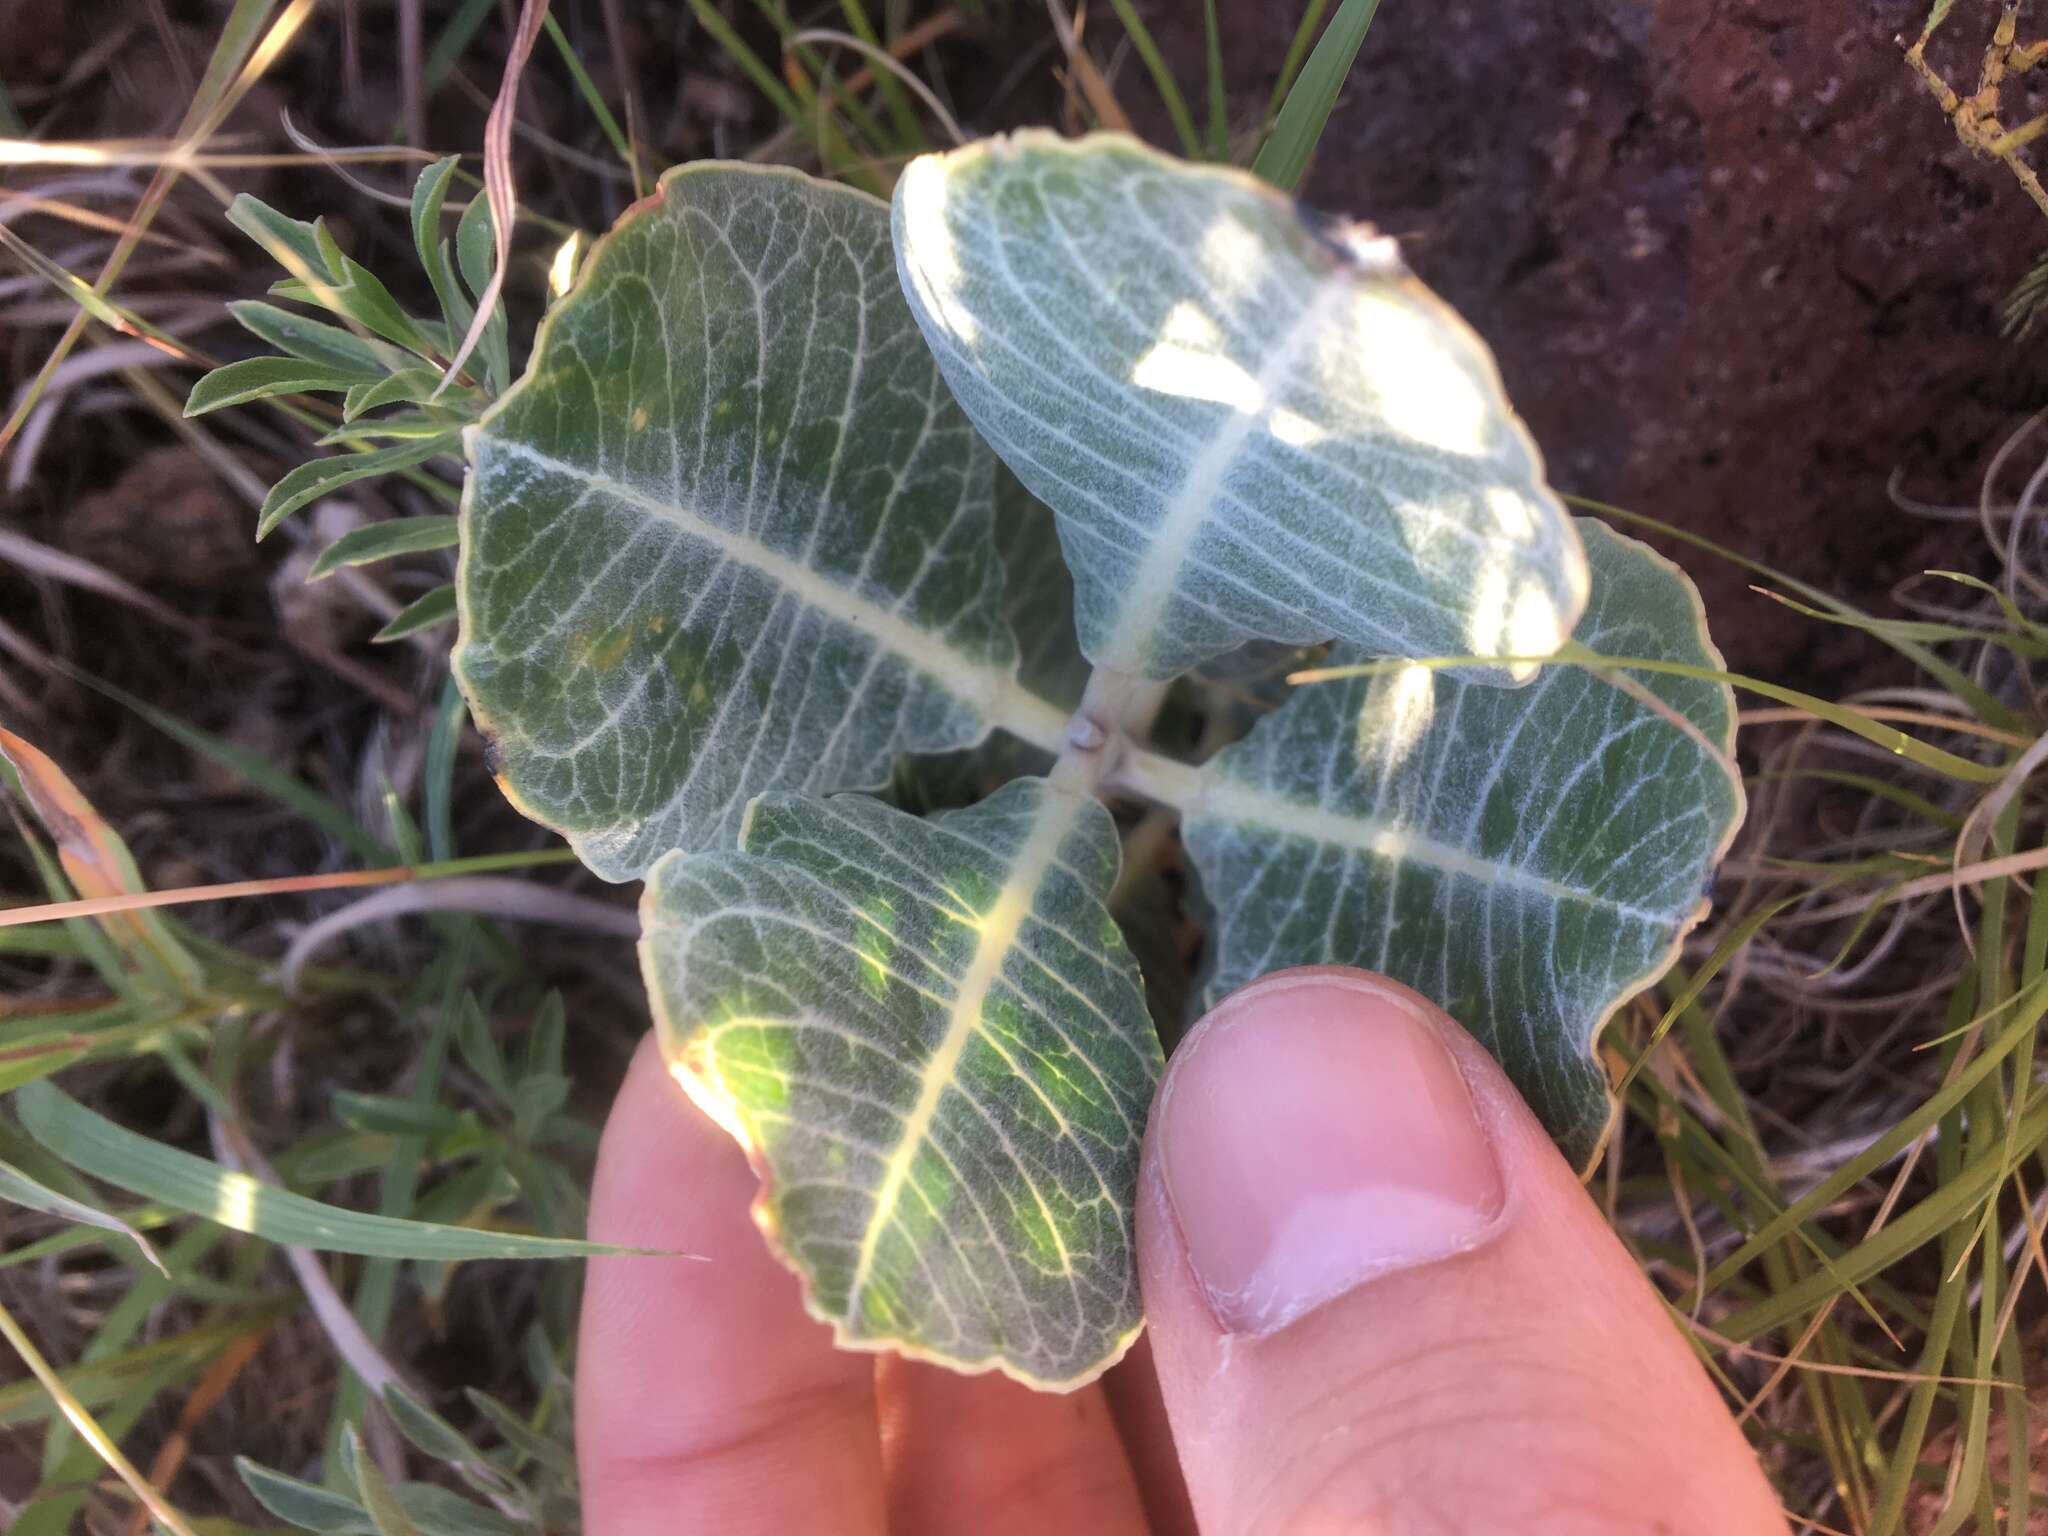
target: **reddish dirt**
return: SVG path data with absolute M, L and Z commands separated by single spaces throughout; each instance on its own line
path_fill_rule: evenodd
M 1926 567 L 1974 560 L 1974 534 L 1896 513 L 1885 490 L 1895 469 L 1914 496 L 1970 502 L 1996 442 L 2044 399 L 2038 344 L 2001 340 L 1997 314 L 2007 292 L 2048 244 L 2048 228 L 2002 166 L 1970 157 L 1904 60 L 1894 37 L 1921 22 L 1924 0 L 1518 0 L 1510 7 L 1389 0 L 1381 7 L 1303 192 L 1312 204 L 1365 218 L 1402 237 L 1411 264 L 1473 321 L 1496 348 L 1511 393 L 1543 444 L 1559 487 L 1659 516 L 1884 612 L 1895 583 Z M 1702 554 L 1686 553 L 1732 667 L 1799 684 L 1839 689 L 1869 645 L 1823 630 L 1747 591 L 1748 576 Z M 1266 99 L 1300 6 L 1289 3 L 1226 6 L 1226 70 L 1241 116 Z M 1948 77 L 1970 83 L 1997 10 L 1988 0 L 1959 0 L 1931 55 Z M 1156 27 L 1181 80 L 1201 80 L 1200 8 L 1159 6 Z M 1151 91 L 1133 66 L 1121 95 L 1142 113 Z M 1163 116 L 1140 124 L 1157 142 L 1173 142 Z M 2027 98 L 2014 93 L 2005 121 L 2022 122 Z

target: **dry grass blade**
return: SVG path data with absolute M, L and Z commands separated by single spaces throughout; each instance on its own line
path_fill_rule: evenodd
M 197 1536 L 192 1526 L 132 1464 L 37 1349 L 6 1307 L 0 1304 L 0 1335 L 11 1345 L 68 1422 L 133 1493 L 150 1515 L 174 1536 Z
M 636 913 L 592 898 L 508 879 L 468 876 L 422 885 L 406 885 L 384 890 L 327 915 L 301 932 L 289 947 L 279 970 L 284 991 L 296 994 L 300 974 L 315 953 L 334 938 L 357 927 L 407 914 L 432 911 L 455 911 L 552 924 L 631 941 L 639 939 L 640 924 Z
M 241 1376 L 271 1335 L 270 1328 L 261 1328 L 232 1341 L 199 1380 L 181 1408 L 175 1428 L 151 1464 L 149 1480 L 152 1486 L 169 1488 L 189 1453 L 192 1433 Z M 145 1505 L 136 1507 L 123 1536 L 147 1536 L 150 1512 Z
M 1045 0 L 1053 28 L 1074 80 L 1102 129 L 1131 134 L 1133 129 L 1106 78 L 1082 42 L 1077 26 L 1061 0 Z
M 156 621 L 196 639 L 207 638 L 207 629 L 131 583 L 75 555 L 43 545 L 20 534 L 0 528 L 0 560 L 31 574 L 97 593 L 137 609 Z
M 48 754 L 16 734 L 0 728 L 0 755 L 13 767 L 25 798 L 56 846 L 63 875 L 88 899 L 127 901 L 148 893 L 125 843 Z M 152 915 L 130 908 L 108 915 L 102 926 L 128 963 L 141 972 L 159 972 L 174 985 L 196 991 L 202 983 L 198 966 L 165 926 Z
M 238 0 L 237 10 L 210 65 L 205 82 L 187 110 L 170 152 L 159 157 L 144 195 L 93 284 L 93 292 L 104 299 L 113 287 L 181 174 L 195 169 L 192 156 L 275 61 L 313 12 L 315 0 L 291 0 L 284 13 L 250 46 L 246 45 L 270 7 L 269 0 Z M 42 367 L 21 393 L 13 412 L 0 429 L 0 456 L 5 454 L 49 380 L 84 333 L 87 316 L 82 308 L 68 325 Z M 87 146 L 87 156 L 71 163 L 108 164 Z
M 231 899 L 394 884 L 482 871 L 572 861 L 574 855 L 565 849 L 523 855 L 491 856 L 451 861 L 442 865 L 407 865 L 315 875 L 248 880 L 213 885 L 156 890 L 0 909 L 0 928 Z
M 492 216 L 495 266 L 484 292 L 479 295 L 475 315 L 438 387 L 443 391 L 459 377 L 464 364 L 481 340 L 497 307 L 509 262 L 517 204 L 510 156 L 519 85 L 548 13 L 548 0 L 524 0 L 519 23 L 496 98 L 487 117 L 484 138 L 484 179 Z
M 828 28 L 814 28 L 795 33 L 787 40 L 790 47 L 815 42 L 823 42 L 852 49 L 888 71 L 913 91 L 931 112 L 958 147 L 966 142 L 966 137 L 957 121 L 927 85 L 889 53 L 847 32 Z

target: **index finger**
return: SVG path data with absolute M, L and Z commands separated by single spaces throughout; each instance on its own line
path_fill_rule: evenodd
M 747 1213 L 757 1183 L 740 1148 L 684 1098 L 650 1036 L 635 1056 L 605 1129 L 592 1197 L 590 1235 L 595 1241 L 688 1254 L 696 1257 L 613 1256 L 591 1261 L 584 1295 L 576 1386 L 576 1434 L 587 1531 L 593 1536 L 664 1536 L 683 1528 L 749 1533 L 819 1532 L 824 1536 L 881 1536 L 886 1526 L 872 1358 L 835 1349 L 828 1329 L 804 1313 L 796 1279 L 770 1255 Z

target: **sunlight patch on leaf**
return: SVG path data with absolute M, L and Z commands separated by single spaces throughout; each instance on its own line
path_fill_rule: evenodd
M 1168 679 L 1247 640 L 1348 641 L 1379 655 L 1548 656 L 1568 637 L 1586 598 L 1585 556 L 1481 341 L 1366 228 L 1316 218 L 1241 172 L 1182 164 L 1113 134 L 1070 141 L 1030 130 L 913 162 L 897 185 L 893 219 L 902 286 L 957 398 L 991 445 L 1055 514 L 1075 581 L 1082 648 L 1098 665 Z M 1533 663 L 1474 668 L 1490 682 L 1527 681 Z
M 971 808 L 923 822 L 867 798 L 764 797 L 752 808 L 739 852 L 671 856 L 653 870 L 643 905 L 643 963 L 668 1059 L 689 1094 L 746 1148 L 763 1182 L 755 1214 L 779 1255 L 804 1279 L 807 1304 L 848 1348 L 890 1349 L 968 1370 L 997 1369 L 1032 1386 L 1065 1389 L 1093 1377 L 1123 1353 L 1140 1325 L 1131 1229 L 1140 1138 L 1162 1061 L 1133 962 L 1104 906 L 1119 865 L 1115 824 L 1097 801 L 1026 778 Z

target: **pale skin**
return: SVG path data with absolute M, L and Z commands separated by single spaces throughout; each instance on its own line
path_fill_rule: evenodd
M 593 1239 L 701 1257 L 618 1257 L 593 1261 L 583 1312 L 576 1431 L 590 1536 L 814 1532 L 826 1536 L 1086 1536 L 1354 1532 L 1369 1536 L 1511 1531 L 1534 1536 L 1782 1536 L 1786 1520 L 1743 1438 L 1667 1312 L 1564 1160 L 1484 1051 L 1414 994 L 1363 973 L 1321 969 L 1257 983 L 1217 1010 L 1176 1054 L 1148 1131 L 1136 1219 L 1147 1334 L 1105 1379 L 1067 1395 L 1039 1393 L 1005 1379 L 836 1349 L 748 1217 L 756 1181 L 738 1147 L 684 1098 L 650 1041 L 636 1057 L 608 1124 L 592 1201 Z M 1331 1255 L 1377 1252 L 1375 1234 L 1328 1230 L 1372 1202 L 1318 1205 L 1318 1221 L 1289 1228 L 1281 1282 L 1310 1288 L 1254 1323 L 1213 1292 L 1217 1245 L 1243 1241 L 1242 1222 L 1218 1236 L 1190 1169 L 1230 1177 L 1229 1149 L 1176 1153 L 1161 1141 L 1202 1136 L 1231 1113 L 1212 1096 L 1246 1091 L 1307 1011 L 1317 1029 L 1372 1028 L 1392 1010 L 1427 1020 L 1455 1061 L 1483 1139 L 1482 1166 L 1444 1176 L 1493 1191 L 1484 1218 L 1442 1254 L 1407 1245 L 1400 1260 L 1349 1273 Z M 1369 1157 L 1374 1129 L 1417 1115 L 1412 1091 L 1375 1120 L 1371 1056 L 1351 1099 L 1336 1080 L 1332 1100 L 1358 1116 Z M 1401 1159 L 1430 1138 L 1403 1131 L 1388 1156 Z M 1195 1081 L 1205 1051 L 1218 1086 Z M 1166 1111 L 1174 1092 L 1201 1112 Z

